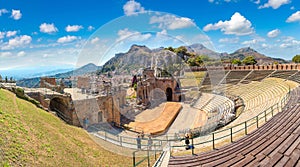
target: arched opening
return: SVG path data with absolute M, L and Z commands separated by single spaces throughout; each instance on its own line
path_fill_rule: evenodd
M 172 97 L 173 93 L 171 88 L 168 87 L 166 90 L 166 93 L 167 101 L 172 101 L 173 100 Z
M 60 98 L 56 97 L 57 98 L 53 98 L 50 102 L 49 109 L 54 112 L 56 113 L 56 115 L 64 121 L 70 124 L 72 123 L 72 116 L 70 111 L 69 113 L 68 104 L 65 104 L 64 100 Z

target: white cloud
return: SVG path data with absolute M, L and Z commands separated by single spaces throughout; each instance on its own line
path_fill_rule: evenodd
M 92 45 L 93 44 L 94 44 L 100 41 L 100 38 L 96 37 L 94 38 L 90 41 Z
M 143 41 L 149 39 L 151 36 L 151 34 L 147 33 L 148 34 L 143 34 L 137 31 L 131 31 L 127 29 L 129 28 L 124 28 L 126 29 L 120 30 L 119 29 L 118 34 L 119 38 L 115 41 L 121 41 L 127 39 L 125 40 L 136 41 Z
M 238 43 L 239 42 L 239 38 L 237 37 L 235 38 L 223 38 L 219 39 L 219 43 Z
M 167 30 L 163 29 L 165 30 L 160 31 L 162 32 L 158 32 L 157 31 L 156 36 L 160 37 L 167 36 Z
M 10 52 L 0 52 L 0 57 L 7 57 L 12 56 L 12 53 Z
M 11 17 L 15 20 L 17 20 L 21 19 L 22 15 L 21 11 L 20 10 L 16 10 L 12 9 L 12 12 Z
M 259 6 L 259 9 L 272 7 L 273 9 L 277 9 L 281 6 L 287 4 L 288 4 L 292 1 L 288 0 L 268 0 L 268 2 L 263 5 Z
M 152 16 L 149 23 L 152 24 L 159 24 L 158 27 L 158 28 L 172 30 L 186 28 L 193 26 L 195 26 L 195 23 L 190 18 L 182 17 L 177 17 L 173 15 L 165 14 L 167 15 L 159 16 Z
M 292 48 L 294 47 L 298 49 L 300 48 L 300 41 L 295 39 L 294 37 L 288 36 L 286 37 L 284 37 L 282 41 L 282 45 L 281 43 L 280 48 Z
M 267 33 L 267 35 L 269 38 L 273 38 L 277 37 L 280 33 L 280 30 L 279 29 L 275 29 Z
M 26 52 L 25 51 L 21 51 L 17 53 L 18 58 L 19 57 L 22 57 L 26 55 Z
M 135 0 L 129 0 L 131 1 L 127 1 L 127 3 L 123 6 L 124 14 L 128 16 L 137 14 L 137 13 L 141 12 L 145 12 L 144 6 L 143 8 L 140 3 L 133 1 Z
M 263 48 L 268 48 L 270 46 L 268 44 L 264 43 L 260 46 Z
M 282 38 L 284 39 L 281 41 L 285 42 L 289 42 L 295 40 L 295 38 L 291 36 L 287 36 Z M 279 40 L 279 42 L 280 42 L 280 41 Z
M 95 29 L 96 28 L 92 26 L 88 26 L 88 31 L 91 31 Z
M 252 2 L 256 3 L 254 4 L 260 4 L 260 0 L 257 0 Z
M 289 8 L 292 10 L 295 10 L 295 7 L 293 6 Z
M 62 37 L 57 40 L 58 43 L 64 43 L 71 42 L 77 39 L 79 39 L 75 36 L 68 36 L 70 35 Z
M 254 36 L 252 40 L 250 40 L 242 42 L 243 45 L 249 45 L 247 46 L 251 45 L 255 45 L 258 44 L 262 42 L 265 42 L 267 40 L 259 36 Z
M 43 23 L 38 27 L 40 28 L 40 32 L 51 34 L 52 33 L 58 32 L 58 30 L 53 23 L 49 24 L 45 23 Z
M 4 38 L 6 33 L 5 32 L 1 32 L 0 30 L 0 39 L 3 39 Z
M 31 36 L 25 35 L 21 35 L 9 40 L 7 44 L 6 42 L 6 45 L 5 45 L 1 48 L 5 50 L 13 49 L 19 47 L 23 47 L 31 43 L 32 39 Z
M 286 22 L 290 23 L 291 22 L 295 22 L 300 21 L 300 11 L 298 11 L 292 14 L 292 15 L 287 18 Z
M 254 32 L 251 22 L 248 20 L 243 16 L 240 13 L 236 12 L 231 18 L 229 21 L 221 21 L 221 20 L 217 23 L 213 24 L 209 24 L 204 27 L 203 29 L 204 31 L 217 30 L 219 29 L 226 34 L 232 34 L 237 35 L 239 36 L 252 34 Z
M 0 9 L 0 16 L 1 16 L 6 13 L 8 13 L 8 10 L 4 9 Z
M 6 33 L 6 37 L 11 37 L 16 35 L 17 33 L 17 31 L 7 31 Z
M 250 40 L 242 42 L 243 45 L 251 45 L 259 43 L 258 42 L 258 40 L 254 39 L 252 40 Z
M 83 26 L 79 25 L 71 25 L 73 26 L 69 25 L 64 29 L 68 32 L 76 32 L 80 30 L 81 29 L 83 29 Z
M 211 3 L 213 3 L 215 1 L 213 0 L 207 0 Z

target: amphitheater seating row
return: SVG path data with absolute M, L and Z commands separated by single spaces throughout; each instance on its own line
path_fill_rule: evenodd
M 298 72 L 297 70 L 285 70 L 283 71 L 276 71 L 270 75 L 270 77 L 279 78 L 286 79 L 292 75 Z
M 218 85 L 227 74 L 230 71 L 226 71 L 218 70 L 219 71 L 214 70 L 210 70 L 206 72 L 206 76 L 205 76 L 201 85 L 203 86 L 207 85 L 211 86 L 209 85 Z
M 275 71 L 273 70 L 253 70 L 250 75 L 249 75 L 241 82 L 244 83 L 249 83 L 249 81 L 260 81 L 264 79 L 268 76 L 273 72 Z
M 228 84 L 236 84 L 240 82 L 242 78 L 243 79 L 249 72 L 252 72 L 250 71 L 246 70 L 248 71 L 230 71 L 230 73 L 225 77 L 227 78 L 223 80 L 222 83 L 223 84 L 227 83 Z
M 256 70 L 248 71 L 250 70 L 247 70 L 243 71 L 210 71 L 206 73 L 206 75 L 202 81 L 200 90 L 203 92 L 211 92 L 216 86 L 219 87 L 219 85 L 230 84 L 234 85 L 240 83 L 247 84 L 251 82 L 252 81 L 262 81 L 262 80 L 270 77 L 286 79 L 289 79 L 294 81 L 300 83 L 300 73 L 296 70 L 276 70 L 278 71 L 270 70 Z
M 224 96 L 214 94 L 206 93 L 202 93 L 202 95 L 198 100 L 193 107 L 205 112 L 207 115 L 207 124 L 212 122 L 213 120 L 216 124 L 221 120 L 225 122 L 223 123 L 229 122 L 229 121 L 233 116 L 234 106 L 235 106 L 233 101 L 228 98 Z M 195 122 L 194 125 L 198 125 L 200 124 L 199 122 Z M 198 119 L 195 121 L 200 121 L 203 119 Z M 194 128 L 198 128 L 196 127 L 194 126 Z
M 300 158 L 300 106 L 300 88 L 298 87 L 291 93 L 291 97 L 285 108 L 266 123 L 265 124 L 246 136 L 232 143 L 220 148 L 219 149 L 193 156 L 183 156 L 171 157 L 169 163 L 170 167 L 178 166 L 182 167 L 187 166 L 260 166 L 299 166 L 300 164 L 299 158 Z
M 298 72 L 288 78 L 288 80 L 290 80 L 294 81 L 298 83 L 300 83 L 300 73 L 298 70 Z
M 233 95 L 241 97 L 243 99 L 245 107 L 243 112 L 242 113 L 236 120 L 232 122 L 229 126 L 235 125 L 245 121 L 250 118 L 255 116 L 266 109 L 276 104 L 288 93 L 289 89 L 292 89 L 299 85 L 295 83 L 290 81 L 284 81 L 283 79 L 275 78 L 268 78 L 260 82 L 252 82 L 249 84 L 233 85 L 228 91 Z

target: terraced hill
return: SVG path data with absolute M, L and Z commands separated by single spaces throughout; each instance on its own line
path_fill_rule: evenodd
M 16 98 L 14 94 L 0 88 L 0 166 L 132 166 L 132 158 L 121 156 L 105 150 L 95 143 L 89 136 L 87 132 L 79 128 L 68 125 L 53 115 L 37 108 L 32 104 L 23 100 Z

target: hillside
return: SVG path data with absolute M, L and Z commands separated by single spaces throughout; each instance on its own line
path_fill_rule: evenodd
M 275 62 L 282 63 L 286 63 L 288 62 L 282 59 L 276 58 L 272 58 L 260 53 L 253 49 L 249 47 L 247 47 L 239 49 L 232 53 L 228 55 L 223 56 L 222 58 L 238 59 L 243 60 L 244 58 L 248 56 L 252 56 L 256 59 L 258 64 L 271 64 Z
M 88 73 L 95 72 L 98 70 L 99 70 L 103 67 L 99 66 L 94 65 L 96 64 L 90 63 L 74 70 L 71 70 L 67 72 L 55 74 L 56 75 L 46 75 L 46 76 L 58 78 L 68 78 L 72 76 L 76 76 L 83 75 Z M 33 78 L 28 78 L 20 80 L 17 81 L 17 85 L 23 87 L 38 87 L 40 83 L 40 77 L 35 77 Z M 66 83 L 67 86 L 70 83 Z
M 61 73 L 53 75 L 53 77 L 58 78 L 67 78 L 71 76 L 76 76 L 83 75 L 87 73 L 94 72 L 101 69 L 101 66 L 96 66 L 96 65 L 92 63 L 88 63 L 90 64 L 87 64 L 81 67 L 71 71 L 63 73 Z
M 68 125 L 53 115 L 35 107 L 34 105 L 23 100 L 16 98 L 14 94 L 0 88 L 0 166 L 4 166 L 9 164 L 12 166 L 132 166 L 132 158 L 121 156 L 105 150 L 95 143 L 83 129 Z

